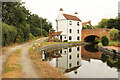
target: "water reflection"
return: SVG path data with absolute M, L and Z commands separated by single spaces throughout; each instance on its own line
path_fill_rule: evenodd
M 45 57 L 46 61 L 50 62 L 53 66 L 58 67 L 62 69 L 64 73 L 68 74 L 71 77 L 77 77 L 79 78 L 84 76 L 89 78 L 90 77 L 98 77 L 98 76 L 97 76 L 95 75 L 100 75 L 99 76 L 100 77 L 106 77 L 110 76 L 110 77 L 114 78 L 118 76 L 116 70 L 120 69 L 120 61 L 119 59 L 115 60 L 109 56 L 103 53 L 98 51 L 97 46 L 98 45 L 84 45 L 86 46 L 81 46 L 65 48 L 53 51 L 50 51 L 45 54 Z M 90 76 L 86 75 L 89 73 L 90 73 Z M 113 67 L 117 69 L 112 69 L 112 68 Z M 107 66 L 105 65 L 110 66 L 109 67 L 107 67 L 105 67 Z M 91 75 L 94 74 L 95 76 L 93 76 Z M 93 67 L 92 69 L 90 68 Z M 110 68 L 109 68 L 110 67 L 111 67 L 111 70 Z M 107 74 L 110 73 L 109 75 Z M 102 72 L 103 70 L 103 74 Z M 91 67 L 88 67 L 89 66 Z M 99 72 L 96 72 L 97 71 Z M 80 75 L 82 76 L 79 76 Z

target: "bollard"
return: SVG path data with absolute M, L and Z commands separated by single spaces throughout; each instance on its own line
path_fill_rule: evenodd
M 45 51 L 42 51 L 42 61 L 46 60 L 45 59 Z
M 33 44 L 33 51 L 35 48 L 35 44 Z
M 39 43 L 39 48 L 40 46 L 40 41 Z

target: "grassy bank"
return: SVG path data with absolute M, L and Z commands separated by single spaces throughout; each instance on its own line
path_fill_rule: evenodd
M 18 49 L 15 51 L 9 56 L 7 61 L 4 66 L 2 74 L 2 78 L 21 78 L 22 76 L 21 67 L 19 63 L 19 59 L 21 50 L 19 49 Z
M 54 67 L 48 63 L 44 61 L 42 61 L 41 56 L 42 55 L 38 54 L 37 53 L 38 45 L 34 51 L 32 48 L 30 48 L 29 53 L 30 58 L 32 59 L 33 63 L 37 70 L 39 75 L 43 78 L 67 78 L 62 72 L 59 68 Z M 43 44 L 44 44 L 44 43 L 43 42 Z M 52 44 L 52 43 L 51 42 L 51 44 Z M 50 45 L 50 44 L 49 43 L 49 45 Z
M 119 42 L 117 42 L 109 41 L 109 44 L 106 46 L 113 46 Z M 101 42 L 97 45 L 103 46 Z

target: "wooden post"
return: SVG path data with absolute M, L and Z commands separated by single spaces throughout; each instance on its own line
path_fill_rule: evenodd
M 35 44 L 33 44 L 33 51 L 35 48 Z
M 40 46 L 40 41 L 39 43 L 39 48 Z
M 42 51 L 42 61 L 46 60 L 45 59 L 45 51 Z

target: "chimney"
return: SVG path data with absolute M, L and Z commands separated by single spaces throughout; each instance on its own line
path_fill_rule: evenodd
M 91 21 L 89 21 L 89 24 L 91 24 Z
M 77 16 L 78 14 L 79 13 L 75 12 L 74 15 Z
M 63 9 L 61 7 L 59 11 L 60 11 L 60 14 L 63 14 Z

